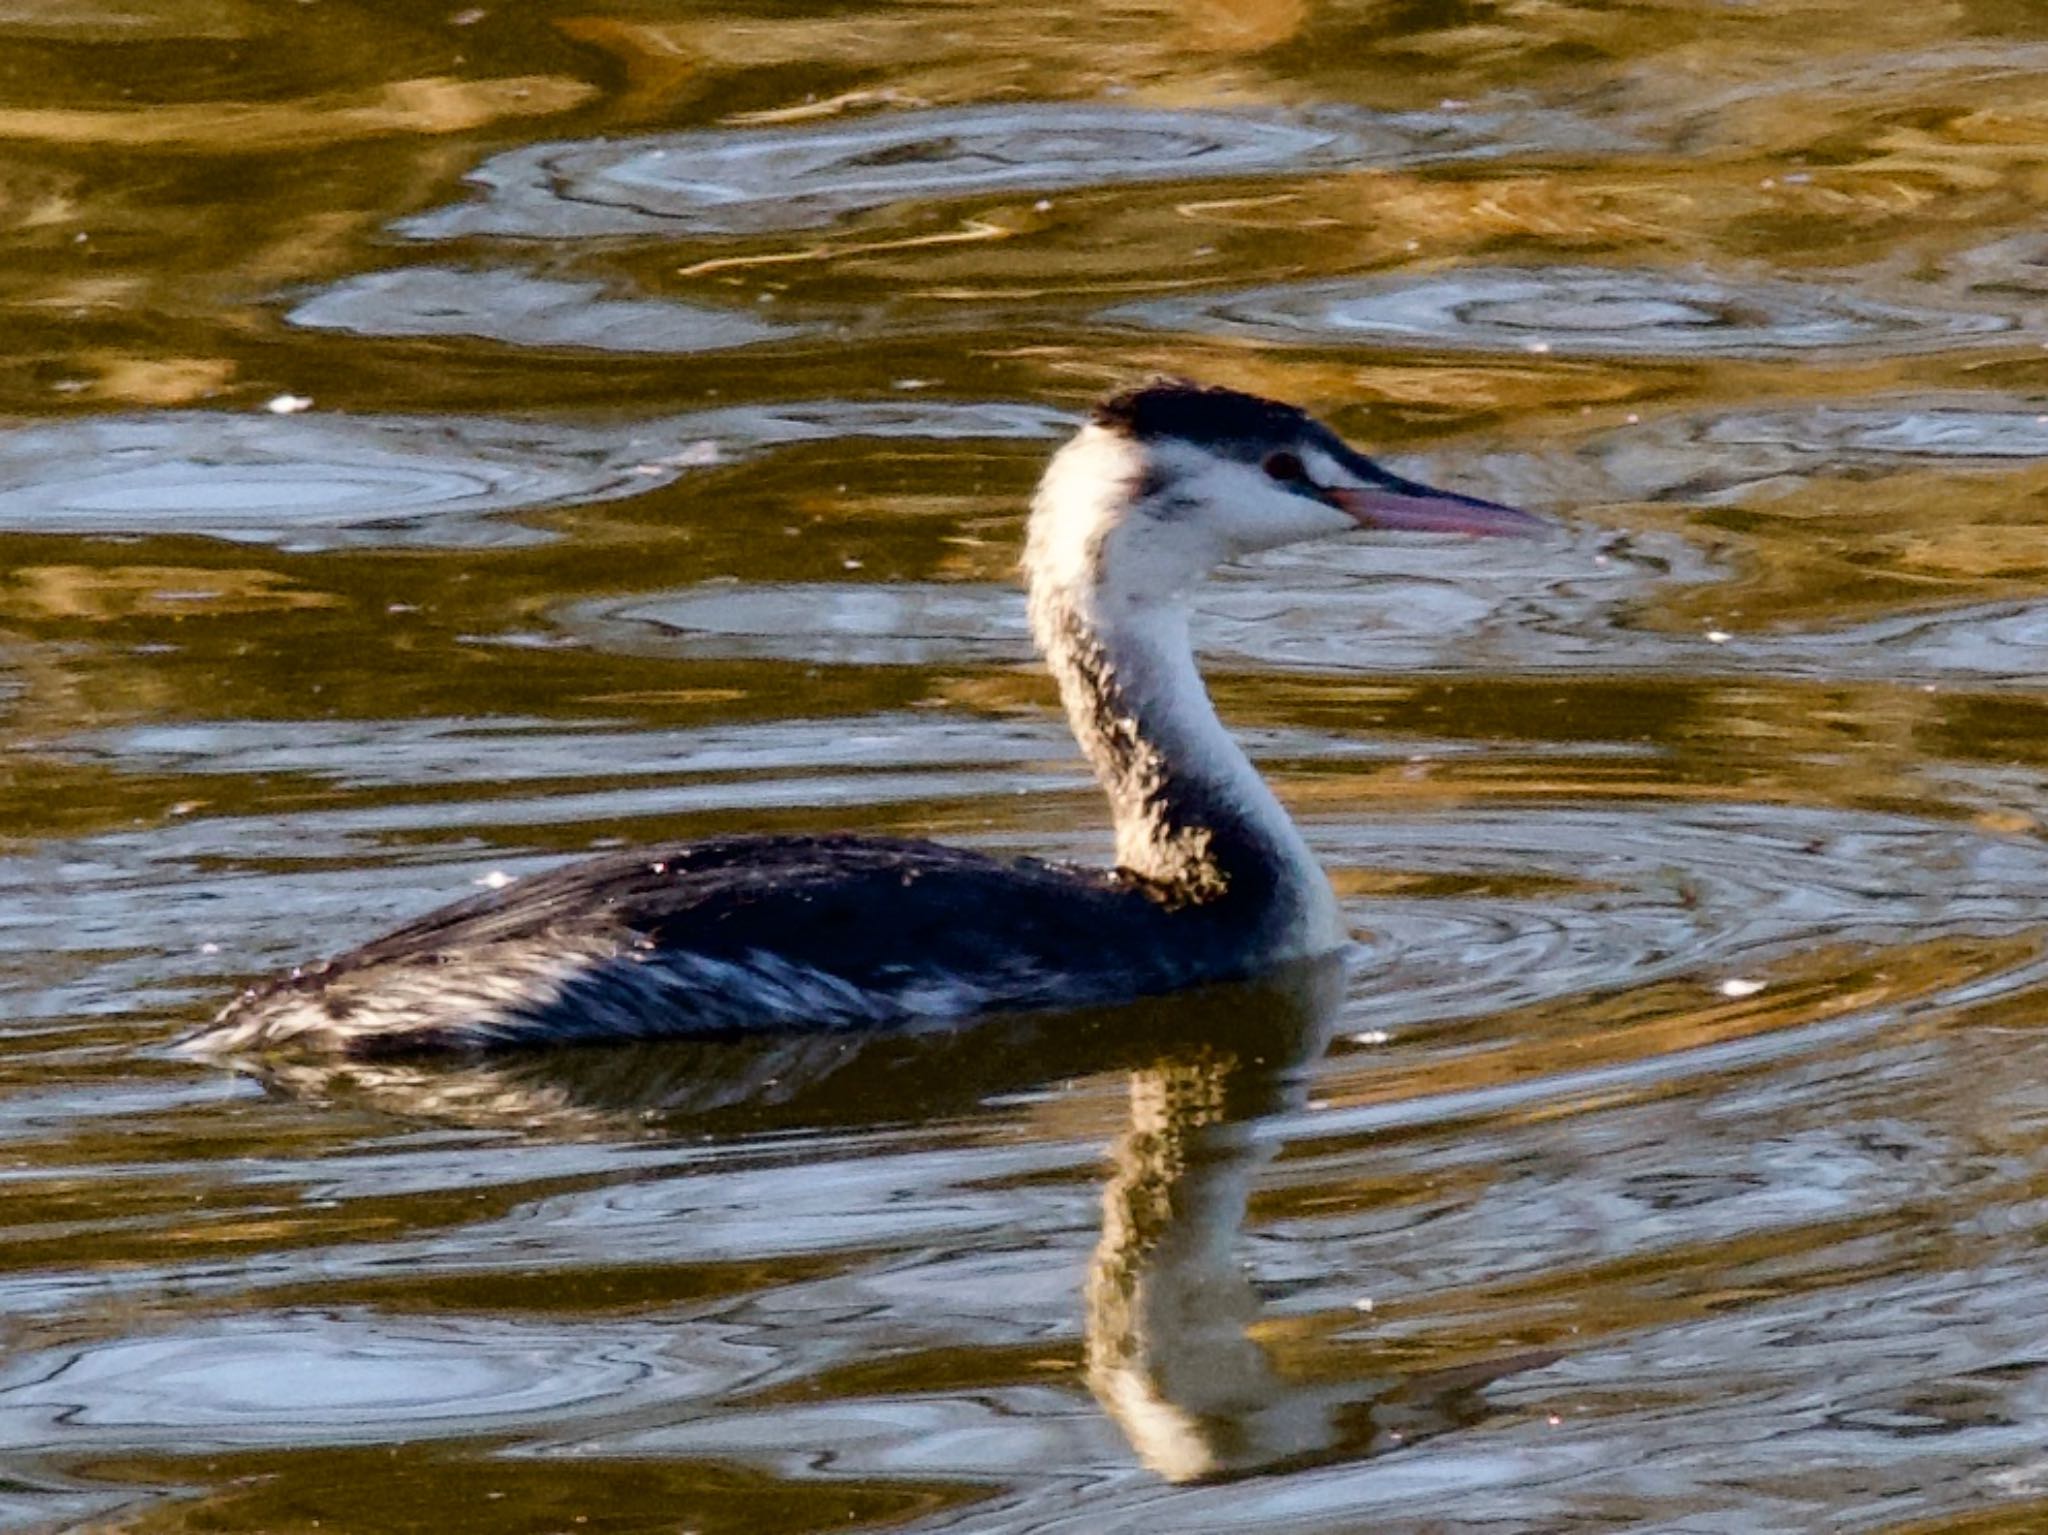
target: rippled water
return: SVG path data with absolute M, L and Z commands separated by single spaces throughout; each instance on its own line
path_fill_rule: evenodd
M 30 1530 L 1364 1531 L 2019 1532 L 2048 1527 L 2048 512 L 2048 13 L 2025 2 L 1548 5 L 1162 0 L 1157 4 L 393 7 L 357 0 L 19 0 L 0 4 L 0 206 L 10 227 L 0 461 L 0 1528 Z M 1100 811 L 1029 652 L 1011 569 L 1036 466 L 1095 393 L 1162 370 L 1302 400 L 1402 470 L 1558 516 L 1568 531 L 1540 548 L 1349 544 L 1280 554 L 1217 581 L 1198 625 L 1219 699 L 1332 869 L 1358 938 L 1346 964 L 1108 1014 L 999 1020 L 960 1034 L 595 1051 L 480 1063 L 276 1064 L 262 1080 L 185 1061 L 168 1046 L 243 984 L 502 877 L 643 837 L 844 826 L 1080 858 L 1107 854 Z

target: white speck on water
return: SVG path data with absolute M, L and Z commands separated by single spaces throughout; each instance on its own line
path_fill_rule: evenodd
M 695 441 L 685 446 L 677 452 L 659 461 L 671 467 L 702 467 L 715 466 L 723 461 L 723 453 L 717 440 L 707 438 Z
M 493 870 L 472 881 L 476 886 L 493 890 L 503 889 L 513 883 L 515 877 L 501 870 Z
M 1352 1303 L 1353 1309 L 1362 1313 L 1372 1313 L 1376 1304 L 1371 1297 L 1360 1297 Z
M 1720 982 L 1717 989 L 1720 995 L 1732 999 L 1743 999 L 1754 995 L 1765 989 L 1767 983 L 1763 980 L 1731 977 Z
M 272 414 L 281 416 L 301 413 L 311 409 L 314 403 L 313 398 L 285 393 L 273 397 L 265 403 L 264 409 Z
M 220 952 L 220 946 L 217 942 L 207 941 L 200 945 L 199 952 L 204 955 L 214 955 Z
M 1389 1031 L 1382 1029 L 1372 1029 L 1355 1032 L 1348 1036 L 1349 1042 L 1359 1045 L 1382 1045 L 1390 1042 L 1392 1037 Z
M 1717 629 L 1711 629 L 1705 632 L 1705 639 L 1711 644 L 1723 644 L 1729 641 L 1732 637 L 1728 631 Z
M 1531 354 L 1540 355 L 1548 354 L 1551 350 L 1551 344 L 1544 341 L 1531 341 L 1525 345 L 1525 350 Z

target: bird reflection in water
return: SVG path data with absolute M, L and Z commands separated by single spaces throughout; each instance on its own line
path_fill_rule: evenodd
M 1454 1369 L 1419 1373 L 1375 1367 L 1371 1340 L 1323 1346 L 1310 1379 L 1295 1377 L 1260 1341 L 1262 1308 L 1254 1280 L 1237 1256 L 1252 1187 L 1282 1145 L 1283 1118 L 1306 1108 L 1311 1070 L 1324 1051 L 1344 995 L 1342 963 L 1324 961 L 1249 987 L 1200 998 L 1201 1024 L 1183 1016 L 1184 1043 L 1130 1072 L 1130 1122 L 1117 1143 L 1103 1199 L 1103 1226 L 1085 1291 L 1089 1387 L 1147 1466 L 1170 1481 L 1192 1481 L 1351 1459 L 1401 1447 L 1489 1416 L 1483 1389 L 1497 1379 L 1549 1363 L 1555 1354 L 1529 1353 Z
M 479 1057 L 251 1062 L 274 1088 L 416 1118 L 574 1139 L 738 1137 L 765 1132 L 845 1131 L 974 1116 L 989 1099 L 1102 1072 L 1129 1071 L 1129 1120 L 1115 1143 L 1083 1299 L 1087 1386 L 1146 1466 L 1171 1482 L 1219 1478 L 1367 1457 L 1486 1419 L 1490 1383 L 1553 1361 L 1555 1354 L 1530 1351 L 1426 1373 L 1398 1368 L 1368 1335 L 1364 1318 L 1264 1318 L 1257 1285 L 1238 1257 L 1250 1195 L 1308 1100 L 1310 1075 L 1330 1039 L 1346 989 L 1343 963 L 1333 959 L 1296 965 L 1259 981 L 1083 1013 L 996 1020 L 927 1034 L 794 1035 Z M 1299 1334 L 1300 1345 L 1276 1349 L 1264 1339 Z

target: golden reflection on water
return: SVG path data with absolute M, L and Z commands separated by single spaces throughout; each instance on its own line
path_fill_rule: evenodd
M 1337 1530 L 1734 1528 L 1988 1535 L 2043 1523 L 2040 1192 L 2047 1174 L 2048 707 L 2048 238 L 2048 17 L 2028 1 L 1609 6 L 1344 0 L 706 7 L 680 0 L 530 7 L 21 0 L 0 8 L 0 216 L 18 244 L 0 280 L 14 363 L 0 381 L 0 1284 L 0 1528 L 492 1528 Z M 1033 473 L 1065 410 L 1156 370 L 1297 399 L 1412 471 L 1560 516 L 1559 539 L 1522 552 L 1328 549 L 1237 576 L 1211 595 L 1216 694 L 1328 861 L 1360 941 L 1342 996 L 1230 997 L 934 1039 L 800 1041 L 501 1062 L 268 1067 L 260 1085 L 163 1056 L 161 1046 L 255 974 L 338 947 L 502 873 L 631 839 L 834 825 L 1089 857 L 1106 842 L 1005 588 Z M 540 301 L 708 307 L 743 344 L 621 352 Z M 1221 300 L 1299 283 L 1433 296 L 1349 329 L 1308 305 L 1232 329 Z M 326 329 L 289 318 L 339 283 L 392 281 Z M 723 596 L 726 628 L 633 618 Z M 1456 286 L 1472 271 L 1532 277 L 1505 297 Z
M 273 153 L 337 144 L 364 137 L 467 132 L 503 119 L 559 113 L 589 101 L 596 92 L 585 82 L 534 76 L 491 81 L 430 78 L 395 82 L 366 93 L 353 92 L 281 105 L 210 103 L 116 111 L 17 108 L 0 111 L 0 139 L 26 140 L 51 145 L 246 152 L 254 146 Z

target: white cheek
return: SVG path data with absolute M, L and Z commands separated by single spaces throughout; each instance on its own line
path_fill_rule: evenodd
M 1219 527 L 1178 518 L 1165 520 L 1141 515 L 1125 521 L 1109 536 L 1112 544 L 1103 565 L 1112 572 L 1115 589 L 1135 600 L 1179 600 L 1200 582 L 1215 565 L 1232 556 L 1233 550 Z
M 1214 503 L 1223 514 L 1230 555 L 1244 555 L 1300 542 L 1332 537 L 1355 530 L 1356 525 L 1342 512 L 1275 485 L 1259 468 L 1233 466 L 1215 474 Z

